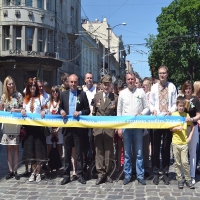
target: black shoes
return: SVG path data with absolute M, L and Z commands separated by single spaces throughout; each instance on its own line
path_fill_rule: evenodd
M 113 181 L 108 175 L 106 181 L 109 183 L 113 183 Z
M 187 187 L 191 188 L 189 189 L 194 189 L 195 187 L 191 180 L 189 181 L 187 181 L 185 182 Z
M 86 184 L 86 181 L 82 175 L 81 174 L 78 178 L 78 181 L 82 184 Z
M 11 178 L 13 178 L 14 175 L 13 172 L 11 172 L 9 171 L 5 178 L 7 180 Z
M 20 178 L 19 174 L 16 172 L 14 172 L 14 176 L 16 180 L 19 180 Z
M 97 185 L 101 184 L 105 182 L 105 178 L 103 177 L 99 177 L 96 181 L 95 185 L 96 184 Z
M 200 175 L 200 171 L 197 169 L 196 168 L 195 175 Z
M 146 185 L 146 181 L 143 179 L 138 179 L 138 183 L 142 185 Z
M 162 179 L 165 185 L 169 185 L 169 180 L 168 175 L 164 174 L 166 175 L 163 175 Z
M 71 181 L 74 181 L 78 179 L 79 178 L 75 175 L 73 175 L 71 179 Z
M 5 178 L 7 180 L 11 178 L 15 177 L 16 180 L 19 180 L 20 178 L 19 174 L 16 172 L 8 172 L 8 173 Z
M 108 175 L 107 177 L 103 176 L 104 177 L 100 177 L 97 179 L 95 184 L 98 185 L 104 183 L 105 181 L 109 183 L 113 183 L 113 181 Z
M 154 175 L 153 182 L 154 185 L 158 185 L 159 183 L 159 175 Z
M 126 185 L 130 182 L 130 178 L 125 178 L 123 182 L 124 185 Z
M 64 177 L 62 181 L 61 180 L 61 185 L 64 185 L 70 182 L 70 178 L 68 177 Z
M 150 174 L 147 170 L 144 174 L 144 177 L 148 178 L 149 176 L 150 178 Z
M 184 181 L 182 180 L 180 181 L 178 181 L 178 187 L 179 189 L 183 189 L 184 185 Z

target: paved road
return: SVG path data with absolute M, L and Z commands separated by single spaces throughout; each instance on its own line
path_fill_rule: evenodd
M 130 200 L 134 199 L 141 200 L 157 200 L 161 199 L 172 200 L 200 200 L 200 177 L 197 177 L 197 181 L 195 189 L 191 190 L 186 187 L 182 190 L 177 189 L 177 182 L 175 179 L 174 181 L 175 175 L 173 172 L 173 164 L 170 168 L 171 173 L 170 174 L 171 184 L 168 186 L 164 185 L 162 181 L 160 181 L 160 185 L 156 186 L 152 184 L 152 180 L 147 180 L 147 185 L 145 186 L 138 185 L 138 181 L 134 181 L 125 186 L 122 184 L 122 180 L 116 181 L 113 184 L 107 183 L 97 186 L 95 184 L 95 179 L 89 180 L 85 186 L 75 181 L 63 186 L 60 185 L 61 177 L 54 175 L 48 177 L 44 177 L 40 183 L 29 183 L 27 177 L 23 177 L 18 181 L 13 178 L 7 181 L 4 178 L 8 170 L 6 159 L 6 146 L 0 146 L 0 200 L 8 200 L 21 199 L 62 200 L 76 200 L 111 199 L 117 200 L 119 199 Z M 23 174 L 24 170 L 24 166 L 20 165 L 18 173 Z M 20 156 L 22 152 L 20 148 Z

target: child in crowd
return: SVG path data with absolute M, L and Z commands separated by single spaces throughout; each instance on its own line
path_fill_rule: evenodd
M 187 186 L 191 189 L 195 188 L 194 187 L 194 183 L 193 185 L 191 180 L 190 173 L 190 168 L 188 160 L 188 144 L 190 141 L 194 132 L 194 126 L 192 122 L 188 122 L 181 125 L 170 129 L 173 133 L 172 141 L 173 151 L 175 163 L 174 162 L 175 171 L 177 176 L 176 177 L 178 181 L 178 187 L 179 189 L 183 189 L 184 185 L 184 181 L 182 178 L 181 166 L 183 168 L 184 176 L 185 174 L 186 186 Z M 178 111 L 172 113 L 172 116 L 176 116 L 189 117 L 189 114 L 184 112 L 186 102 L 184 98 L 185 97 L 179 96 L 176 103 Z M 190 129 L 189 134 L 188 136 L 187 134 L 188 130 L 186 129 Z

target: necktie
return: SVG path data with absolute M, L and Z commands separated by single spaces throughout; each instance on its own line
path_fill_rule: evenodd
M 106 94 L 104 97 L 104 102 L 107 102 L 108 98 Z

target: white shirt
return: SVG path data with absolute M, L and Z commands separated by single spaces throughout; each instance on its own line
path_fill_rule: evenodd
M 83 89 L 84 92 L 86 92 L 86 94 L 90 107 L 90 112 L 91 110 L 90 115 L 92 115 L 93 107 L 92 105 L 91 107 L 92 98 L 93 100 L 96 93 L 96 87 L 92 86 L 91 90 L 90 88 L 89 90 L 86 85 Z
M 96 93 L 96 87 L 92 86 L 92 87 L 93 88 L 89 89 L 87 87 L 86 85 L 83 89 L 84 92 L 86 92 L 86 95 L 88 99 L 89 103 L 90 106 L 91 104 L 91 102 L 94 97 L 94 96 Z
M 132 91 L 127 88 L 121 91 L 119 95 L 118 101 L 117 112 L 117 116 L 134 116 L 140 114 L 144 115 L 148 114 L 149 111 L 148 104 L 145 93 L 142 88 L 137 88 L 135 87 Z
M 153 113 L 154 110 L 156 110 L 158 115 L 161 115 L 165 113 L 161 113 L 163 112 L 159 110 L 159 93 L 158 88 L 160 83 L 158 83 L 154 84 L 151 88 L 150 99 L 149 104 L 150 102 L 150 111 Z M 170 82 L 168 82 L 168 111 L 171 112 L 171 113 L 176 111 L 176 105 L 177 93 L 176 88 L 174 84 Z

